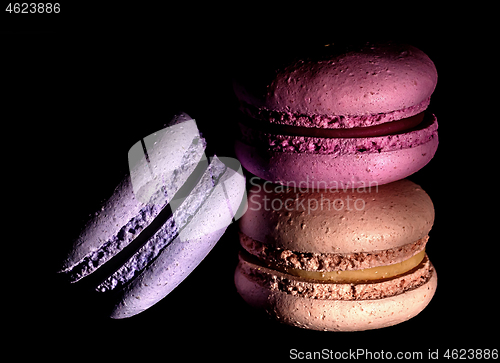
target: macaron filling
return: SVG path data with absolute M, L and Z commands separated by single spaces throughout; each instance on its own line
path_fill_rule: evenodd
M 266 133 L 294 136 L 330 138 L 355 138 L 374 137 L 392 135 L 403 133 L 416 128 L 424 119 L 425 112 L 421 112 L 417 114 L 403 119 L 365 127 L 341 128 L 328 128 L 308 127 L 269 123 L 257 120 L 253 120 L 251 124 L 248 120 L 243 120 L 246 126 L 254 128 Z
M 386 266 L 401 263 L 412 258 L 416 255 L 423 252 L 429 237 L 426 236 L 411 243 L 385 250 L 365 252 L 341 253 L 313 253 L 293 251 L 278 247 L 273 247 L 265 243 L 260 242 L 239 231 L 240 243 L 244 250 L 267 265 L 271 266 L 282 271 L 288 271 L 301 270 L 320 274 L 331 272 L 336 273 L 342 271 L 356 271 Z
M 302 269 L 286 268 L 282 269 L 274 267 L 274 268 L 291 275 L 311 280 L 339 283 L 354 283 L 374 281 L 384 279 L 392 278 L 407 272 L 418 266 L 424 258 L 425 254 L 425 250 L 423 250 L 407 260 L 394 264 L 358 270 L 334 271 L 325 272 L 301 270 Z
M 238 270 L 249 280 L 270 291 L 279 291 L 305 298 L 329 300 L 374 300 L 398 295 L 417 288 L 428 282 L 436 272 L 425 253 L 421 261 L 414 267 L 395 276 L 373 280 L 359 280 L 355 282 L 343 283 L 336 281 L 318 280 L 297 276 L 268 267 L 261 261 L 244 252 L 240 252 Z
M 284 134 L 277 130 L 269 132 L 259 129 L 260 122 L 249 124 L 248 120 L 240 124 L 240 139 L 244 144 L 249 145 L 273 152 L 301 153 L 337 156 L 358 154 L 386 152 L 416 147 L 427 143 L 437 138 L 438 123 L 436 118 L 432 113 L 423 113 L 401 120 L 373 126 L 350 129 L 325 129 L 289 126 L 292 129 L 298 131 L 299 129 L 316 130 L 311 132 L 347 132 L 341 137 L 321 137 Z M 371 129 L 367 132 L 362 131 L 365 136 L 347 137 L 349 133 L 358 131 L 362 129 Z M 391 132 L 393 133 L 380 136 L 366 136 L 368 133 L 372 135 L 383 132 Z M 288 127 L 283 125 L 272 125 L 271 128 Z
M 426 255 L 425 246 L 428 240 L 428 236 L 409 244 L 381 251 L 346 253 L 304 253 L 288 250 L 278 247 L 273 247 L 255 240 L 239 231 L 240 243 L 244 250 L 240 255 L 240 259 L 257 266 L 309 281 L 315 281 L 324 283 L 347 284 L 368 283 L 391 279 L 405 274 L 421 265 Z
M 294 111 L 284 108 L 277 109 L 259 105 L 254 105 L 244 100 L 240 99 L 240 109 L 243 114 L 247 115 L 252 119 L 273 124 L 281 124 L 311 128 L 346 129 L 361 127 L 367 127 L 399 120 L 418 114 L 426 110 L 430 103 L 430 95 L 420 102 L 403 108 L 392 111 L 384 111 L 380 110 L 375 113 L 371 112 L 361 114 L 345 113 L 332 113 L 331 108 L 324 113 L 300 112 Z

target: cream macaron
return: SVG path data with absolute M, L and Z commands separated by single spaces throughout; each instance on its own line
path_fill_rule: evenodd
M 408 180 L 402 180 L 388 184 L 346 189 L 310 189 L 294 188 L 263 182 L 256 183 L 254 178 L 248 196 L 248 209 L 240 221 L 240 242 L 243 247 L 235 274 L 235 282 L 238 292 L 249 305 L 264 310 L 280 322 L 308 329 L 334 331 L 357 331 L 386 327 L 406 321 L 419 313 L 427 306 L 434 294 L 437 284 L 437 275 L 425 252 L 425 248 L 434 219 L 434 209 L 431 199 L 419 186 Z

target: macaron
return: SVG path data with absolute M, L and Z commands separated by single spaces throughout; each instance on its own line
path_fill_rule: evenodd
M 102 307 L 102 313 L 116 319 L 131 317 L 145 311 L 165 297 L 195 269 L 213 248 L 230 224 L 242 214 L 241 202 L 246 200 L 245 179 L 240 163 L 236 159 L 216 156 L 206 158 L 205 153 L 206 140 L 201 136 L 194 120 L 184 113 L 176 116 L 164 129 L 141 140 L 130 149 L 129 155 L 130 175 L 126 175 L 109 198 L 95 214 L 91 216 L 73 242 L 59 272 L 65 275 L 70 282 L 94 280 L 84 285 L 101 294 L 107 305 Z
M 217 243 L 233 220 L 238 218 L 242 199 L 245 193 L 245 179 L 234 159 L 213 157 L 210 164 L 195 187 L 160 228 L 124 263 L 110 276 L 97 286 L 96 290 L 103 293 L 118 290 L 118 298 L 113 306 L 110 314 L 110 318 L 124 318 L 133 316 L 148 309 L 166 296 L 184 280 L 201 262 Z
M 253 185 L 248 194 L 248 209 L 239 222 L 241 250 L 234 278 L 237 291 L 250 306 L 265 311 L 273 318 L 285 324 L 313 330 L 338 331 L 357 331 L 387 327 L 403 322 L 419 314 L 431 301 L 437 286 L 437 274 L 425 251 L 434 219 L 434 209 L 431 199 L 418 185 L 406 179 L 370 188 L 352 188 L 344 190 L 309 189 L 291 188 L 266 182 L 257 183 L 252 180 Z
M 438 146 L 437 119 L 427 108 L 437 83 L 437 73 L 435 65 L 425 53 L 410 45 L 386 43 L 369 43 L 347 47 L 329 44 L 301 56 L 259 69 L 259 76 L 242 72 L 234 78 L 234 89 L 242 114 L 238 121 L 241 132 L 235 146 L 237 156 L 245 168 L 256 176 L 277 183 L 305 183 L 311 187 L 323 183 L 359 187 L 374 181 L 380 185 L 405 178 L 423 167 L 432 159 Z
M 167 206 L 181 188 L 198 167 L 205 168 L 209 165 L 205 154 L 206 140 L 200 135 L 195 120 L 184 113 L 174 116 L 162 131 L 155 133 L 144 138 L 144 145 L 149 151 L 145 155 L 141 140 L 133 145 L 128 154 L 130 175 L 126 175 L 115 189 L 112 194 L 88 220 L 74 240 L 60 267 L 60 271 L 65 273 L 71 282 L 76 282 L 93 272 L 129 245 Z

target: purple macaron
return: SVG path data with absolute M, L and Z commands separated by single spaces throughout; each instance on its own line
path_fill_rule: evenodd
M 228 226 L 242 214 L 240 206 L 246 195 L 245 180 L 239 162 L 235 159 L 214 156 L 208 159 L 205 155 L 206 142 L 201 136 L 194 120 L 185 114 L 179 114 L 164 129 L 145 138 L 132 147 L 129 153 L 130 172 L 117 187 L 111 196 L 83 227 L 61 265 L 60 272 L 65 274 L 72 283 L 93 274 L 97 270 L 104 273 L 96 284 L 95 290 L 106 295 L 112 296 L 113 304 L 110 315 L 113 319 L 131 317 L 149 308 L 167 295 L 189 275 L 213 248 Z

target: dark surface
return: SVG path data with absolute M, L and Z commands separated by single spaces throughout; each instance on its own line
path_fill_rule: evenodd
M 437 293 L 428 307 L 416 317 L 398 326 L 372 331 L 352 333 L 330 333 L 310 331 L 279 325 L 247 307 L 237 294 L 233 282 L 233 273 L 237 263 L 238 244 L 235 225 L 231 225 L 216 247 L 195 271 L 165 299 L 149 310 L 133 318 L 115 321 L 101 317 L 99 299 L 75 285 L 69 285 L 55 271 L 62 254 L 85 219 L 111 192 L 127 169 L 127 151 L 139 139 L 163 127 L 174 111 L 183 110 L 195 118 L 208 143 L 207 155 L 234 156 L 232 144 L 238 113 L 231 87 L 231 76 L 248 53 L 259 52 L 273 60 L 283 49 L 318 42 L 329 42 L 327 33 L 297 27 L 287 33 L 279 26 L 254 32 L 250 22 L 239 23 L 237 19 L 218 26 L 199 25 L 191 36 L 183 27 L 197 23 L 188 21 L 151 31 L 142 29 L 122 31 L 109 25 L 98 28 L 87 22 L 74 27 L 65 23 L 50 31 L 1 33 L 8 57 L 1 60 L 4 74 L 8 71 L 7 94 L 2 106 L 6 122 L 17 128 L 8 134 L 10 152 L 4 155 L 5 167 L 16 166 L 6 176 L 18 175 L 6 196 L 17 198 L 14 204 L 22 208 L 13 216 L 22 224 L 14 228 L 19 237 L 8 243 L 16 250 L 12 265 L 7 265 L 9 280 L 14 286 L 8 289 L 9 312 L 19 322 L 12 330 L 29 341 L 45 341 L 38 353 L 60 354 L 61 348 L 69 346 L 83 356 L 93 357 L 97 347 L 104 346 L 112 356 L 118 356 L 141 352 L 141 360 L 153 360 L 152 354 L 160 353 L 166 362 L 172 353 L 191 359 L 231 356 L 288 360 L 292 348 L 302 351 L 369 349 L 373 351 L 421 351 L 425 355 L 439 347 L 441 356 L 447 348 L 494 348 L 490 331 L 498 322 L 492 287 L 497 284 L 490 260 L 495 239 L 487 235 L 491 228 L 485 207 L 495 205 L 493 176 L 478 170 L 488 155 L 476 144 L 470 116 L 476 109 L 477 95 L 472 85 L 476 80 L 457 70 L 461 33 L 437 35 L 431 30 L 405 33 L 402 29 L 379 36 L 404 40 L 422 49 L 437 65 L 439 80 L 430 108 L 438 117 L 440 143 L 435 159 L 410 178 L 425 189 L 435 203 L 436 215 L 427 250 L 439 278 Z M 11 156 L 21 151 L 30 153 L 25 165 Z M 492 185 L 485 194 L 478 191 L 477 185 Z M 343 32 L 335 32 L 335 39 L 350 40 Z M 366 33 L 366 39 L 378 38 L 372 31 Z M 481 45 L 469 45 L 469 51 Z

